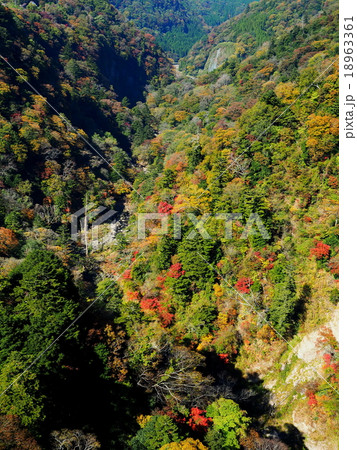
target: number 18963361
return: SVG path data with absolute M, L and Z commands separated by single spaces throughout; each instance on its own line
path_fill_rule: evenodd
M 348 18 L 344 18 L 344 22 L 343 45 L 344 70 L 344 77 L 353 77 L 354 71 L 353 57 L 354 49 L 353 50 L 354 43 L 354 35 L 353 31 L 354 27 L 353 21 L 353 17 Z

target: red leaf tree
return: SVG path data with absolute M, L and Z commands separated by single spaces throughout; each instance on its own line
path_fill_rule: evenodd
M 188 421 L 188 424 L 193 431 L 202 433 L 206 433 L 208 429 L 208 428 L 212 422 L 212 419 L 208 417 L 205 417 L 206 411 L 198 408 L 191 408 L 190 417 Z
M 158 212 L 161 214 L 170 214 L 172 212 L 173 206 L 170 204 L 164 201 L 165 202 L 160 202 L 158 206 Z
M 311 249 L 310 250 L 310 256 L 314 256 L 319 260 L 324 258 L 328 258 L 330 254 L 330 246 L 326 244 L 325 244 L 321 241 L 319 242 L 317 242 L 316 247 Z
M 141 309 L 145 312 L 154 312 L 159 318 L 163 327 L 169 326 L 172 322 L 174 318 L 174 314 L 170 313 L 168 307 L 162 304 L 158 298 L 145 298 L 140 301 L 140 305 Z
M 179 263 L 174 263 L 170 268 L 167 274 L 168 276 L 169 277 L 177 279 L 184 275 L 186 271 L 182 270 L 182 265 Z
M 250 287 L 252 286 L 253 282 L 250 278 L 244 277 L 240 279 L 239 279 L 236 284 L 235 287 L 239 292 L 249 294 L 250 292 Z

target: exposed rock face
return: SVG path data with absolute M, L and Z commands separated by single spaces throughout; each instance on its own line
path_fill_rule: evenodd
M 309 437 L 312 434 L 317 431 L 317 424 L 307 423 L 299 413 L 298 409 L 293 412 L 293 425 L 297 427 L 306 437 L 304 443 L 308 450 L 336 450 L 337 448 L 335 444 L 330 442 L 324 441 L 319 440 L 319 441 L 314 440 Z
M 237 44 L 230 42 L 223 42 L 215 47 L 208 58 L 205 66 L 204 71 L 210 72 L 216 69 L 220 66 L 230 57 L 236 52 Z
M 305 384 L 320 378 L 324 352 L 321 348 L 319 341 L 321 337 L 321 331 L 325 328 L 330 328 L 337 341 L 339 338 L 339 330 L 338 325 L 339 311 L 337 307 L 332 313 L 329 320 L 322 326 L 305 335 L 302 339 L 290 353 L 288 358 L 281 366 L 282 371 L 288 367 L 289 371 L 285 380 L 284 385 L 279 384 L 278 378 L 271 378 L 264 384 L 265 388 L 271 390 L 272 395 L 270 401 L 271 405 L 276 408 L 286 406 L 287 402 L 295 402 L 304 391 Z M 304 436 L 304 444 L 308 450 L 337 450 L 337 439 L 335 442 L 329 434 L 328 424 L 315 417 L 316 420 L 312 420 L 307 402 L 298 401 L 291 412 L 290 419 L 292 423 Z M 298 393 L 292 397 L 286 396 L 286 392 L 296 391 Z
M 320 334 L 320 330 L 317 330 L 305 336 L 296 349 L 296 353 L 300 359 L 307 363 L 309 363 L 316 359 L 320 357 L 320 352 L 316 345 L 318 338 Z
M 296 348 L 295 351 L 300 359 L 307 363 L 309 363 L 317 359 L 321 358 L 321 352 L 317 345 L 318 338 L 320 337 L 321 328 L 312 332 L 305 336 Z M 338 326 L 339 312 L 337 308 L 332 316 L 331 320 L 323 327 L 330 328 L 337 341 L 339 340 L 339 330 Z
M 304 336 L 301 342 L 294 348 L 294 354 L 298 356 L 299 360 L 285 381 L 289 382 L 293 382 L 294 386 L 296 386 L 302 382 L 311 380 L 312 378 L 316 378 L 318 372 L 321 366 L 322 352 L 319 346 L 318 341 L 321 335 L 322 328 L 330 328 L 332 331 L 336 339 L 338 340 L 338 309 L 336 309 L 333 314 L 331 320 L 321 327 Z
M 294 385 L 298 385 L 302 380 L 307 381 L 310 379 L 315 378 L 319 371 L 321 364 L 322 353 L 318 345 L 318 341 L 322 327 L 305 336 L 295 349 L 296 353 L 300 359 L 307 364 L 303 367 L 298 364 L 293 370 L 286 381 L 293 381 Z M 295 409 L 292 414 L 293 424 L 306 436 L 305 445 L 310 450 L 336 450 L 336 443 L 333 443 L 329 440 L 318 440 L 313 439 L 319 431 L 319 423 L 306 422 L 306 418 L 299 409 Z M 324 328 L 330 328 L 337 340 L 339 339 L 339 330 L 338 326 L 339 312 L 337 307 L 332 316 L 330 321 L 325 324 Z

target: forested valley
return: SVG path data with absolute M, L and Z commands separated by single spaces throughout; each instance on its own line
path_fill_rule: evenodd
M 132 449 L 136 450 L 221 449 L 337 449 L 338 430 L 338 186 L 338 4 L 336 0 L 261 0 L 239 9 L 241 2 L 221 2 L 230 6 L 221 10 L 220 2 L 156 2 L 144 2 L 145 21 L 130 15 L 137 2 L 117 2 L 118 10 L 106 0 L 42 0 L 22 3 L 7 1 L 0 4 L 0 449 Z M 160 46 L 168 34 L 153 36 L 148 29 L 174 31 L 183 24 L 168 25 L 163 11 L 173 7 L 171 17 L 180 21 L 190 3 L 190 12 L 213 28 L 189 42 L 193 49 Z M 111 213 L 114 226 L 98 220 L 98 213 Z M 172 51 L 182 57 L 179 70 L 172 67 Z M 144 214 L 155 218 L 139 228 Z
M 186 55 L 195 43 L 205 37 L 212 28 L 243 11 L 250 0 L 112 0 L 111 3 L 119 9 L 122 13 L 136 24 L 140 28 L 145 30 L 154 35 L 159 45 L 175 60 Z

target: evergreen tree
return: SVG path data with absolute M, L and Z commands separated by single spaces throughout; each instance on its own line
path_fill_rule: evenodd
M 166 416 L 153 416 L 141 430 L 136 435 L 130 442 L 130 447 L 134 450 L 153 450 L 160 449 L 164 445 L 173 442 L 181 440 L 179 433 L 178 428 L 170 417 Z

